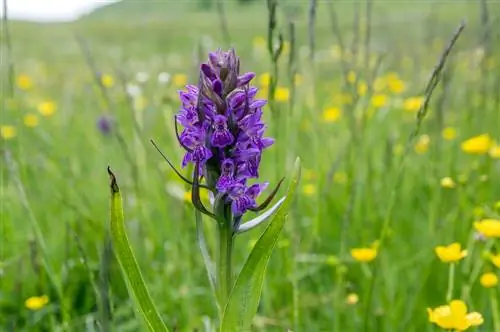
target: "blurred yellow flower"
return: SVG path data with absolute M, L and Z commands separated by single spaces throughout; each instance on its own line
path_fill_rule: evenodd
M 103 74 L 101 77 L 101 82 L 103 86 L 107 88 L 111 88 L 114 84 L 114 80 L 112 76 L 108 74 Z
M 289 100 L 289 94 L 290 96 L 289 90 L 288 88 L 282 87 L 277 87 L 275 91 L 275 97 L 276 101 L 280 102 L 284 102 Z
M 451 263 L 456 262 L 467 256 L 468 253 L 467 250 L 461 250 L 461 244 L 456 242 L 446 246 L 438 246 L 435 248 L 435 252 L 438 257 L 442 262 L 447 263 Z
M 267 72 L 265 72 L 258 76 L 258 82 L 261 87 L 267 87 L 270 85 L 270 81 L 271 77 L 269 73 Z
M 19 89 L 24 90 L 28 90 L 33 87 L 33 82 L 31 78 L 31 77 L 26 74 L 22 73 L 24 74 L 20 74 L 16 79 L 16 84 Z
M 450 141 L 456 138 L 457 135 L 456 130 L 455 128 L 451 127 L 447 127 L 443 129 L 441 134 L 443 138 L 444 139 Z
M 428 150 L 430 142 L 430 138 L 429 136 L 424 134 L 425 135 L 421 135 L 418 140 L 414 147 L 415 151 L 420 154 L 422 154 L 426 152 Z
M 461 148 L 463 152 L 471 154 L 486 154 L 494 143 L 491 137 L 487 134 L 483 134 L 471 138 L 461 143 Z
M 499 253 L 495 255 L 490 255 L 490 259 L 493 264 L 494 265 L 498 268 L 500 268 L 500 253 Z
M 400 94 L 404 92 L 406 88 L 405 84 L 402 80 L 398 79 L 393 79 L 388 81 L 388 86 L 392 93 L 396 94 Z
M 496 274 L 492 272 L 488 272 L 481 275 L 480 280 L 481 285 L 486 288 L 491 288 L 496 286 L 497 284 L 498 286 L 498 278 Z
M 23 119 L 25 126 L 30 127 L 36 127 L 39 123 L 39 119 L 37 115 L 35 114 L 26 114 Z
M 333 177 L 333 181 L 336 183 L 340 184 L 344 184 L 347 182 L 348 178 L 347 173 L 342 171 L 338 171 L 334 173 Z
M 440 306 L 434 309 L 427 308 L 428 316 L 429 321 L 437 325 L 443 329 L 461 331 L 466 331 L 469 327 L 480 325 L 485 321 L 480 313 L 476 312 L 467 313 L 467 306 L 462 300 L 452 300 L 448 305 Z
M 253 44 L 254 48 L 265 48 L 267 42 L 265 38 L 261 36 L 257 36 L 253 38 Z
M 404 110 L 411 112 L 415 112 L 419 110 L 422 105 L 424 101 L 424 98 L 420 96 L 418 97 L 409 97 L 404 100 L 403 105 Z
M 455 188 L 456 185 L 454 181 L 451 177 L 445 177 L 441 179 L 440 183 L 443 188 L 447 188 L 450 189 Z
M 372 106 L 379 108 L 386 106 L 388 102 L 388 98 L 387 95 L 383 94 L 376 94 L 371 98 L 371 102 Z
M 172 81 L 174 86 L 180 88 L 184 87 L 187 83 L 188 78 L 186 74 L 181 74 L 177 73 L 179 74 L 174 74 L 172 77 Z
M 354 84 L 356 82 L 357 76 L 355 72 L 351 70 L 347 73 L 346 81 L 352 84 Z
M 15 127 L 11 125 L 4 125 L 0 126 L 0 137 L 6 140 L 14 138 L 16 136 L 17 132 Z
M 358 303 L 359 301 L 359 296 L 355 293 L 351 293 L 347 295 L 345 303 L 349 305 L 354 305 Z
M 363 96 L 367 94 L 366 93 L 368 89 L 368 85 L 363 81 L 362 81 L 358 83 L 357 88 L 357 92 L 359 96 Z
M 374 260 L 378 254 L 377 249 L 373 248 L 352 248 L 350 252 L 351 255 L 356 261 L 361 262 L 370 262 Z
M 55 113 L 56 109 L 57 108 L 55 103 L 52 101 L 47 101 L 43 102 L 38 105 L 38 110 L 42 115 L 47 117 L 52 115 Z
M 486 237 L 500 238 L 500 220 L 494 219 L 482 219 L 484 220 L 474 222 L 474 228 L 480 233 Z
M 43 295 L 39 297 L 38 296 L 30 297 L 29 298 L 25 300 L 25 307 L 30 310 L 36 311 L 41 309 L 47 305 L 49 301 L 49 299 L 47 295 Z
M 500 159 L 500 145 L 494 145 L 489 151 L 489 153 L 490 157 L 496 159 Z
M 259 89 L 256 95 L 257 98 L 263 99 L 267 99 L 269 93 L 267 88 L 263 88 Z
M 342 111 L 337 107 L 329 107 L 323 111 L 323 121 L 326 122 L 337 122 L 340 118 L 342 114 Z
M 316 192 L 316 186 L 313 184 L 310 183 L 303 186 L 302 190 L 304 194 L 310 196 L 315 194 Z

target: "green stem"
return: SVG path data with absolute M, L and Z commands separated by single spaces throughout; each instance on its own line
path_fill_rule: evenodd
M 449 302 L 451 301 L 453 292 L 454 282 L 455 267 L 455 263 L 451 263 L 449 268 L 448 283 L 448 288 L 446 296 L 446 301 Z
M 493 288 L 490 291 L 490 297 L 493 315 L 494 329 L 495 332 L 500 332 L 500 309 L 498 304 L 498 300 L 496 294 L 496 290 L 497 289 Z
M 217 282 L 217 293 L 219 304 L 219 309 L 221 313 L 221 317 L 228 299 L 230 291 L 232 287 L 232 260 L 233 242 L 232 221 L 225 221 L 224 223 L 220 223 L 218 227 L 218 233 L 219 237 L 217 261 L 216 263 L 217 277 L 216 284 Z

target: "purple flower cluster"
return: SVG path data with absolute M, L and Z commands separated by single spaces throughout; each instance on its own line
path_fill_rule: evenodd
M 223 199 L 225 205 L 230 205 L 233 216 L 238 218 L 248 210 L 257 210 L 256 198 L 267 187 L 268 183 L 248 185 L 248 180 L 259 176 L 258 170 L 263 150 L 272 145 L 275 140 L 263 136 L 266 128 L 262 120 L 262 108 L 267 101 L 255 99 L 257 88 L 250 87 L 249 83 L 255 77 L 254 73 L 239 74 L 240 61 L 232 49 L 225 53 L 220 50 L 209 54 L 208 62 L 201 65 L 199 86 L 187 85 L 184 91 L 179 92 L 182 106 L 175 120 L 184 127 L 178 138 L 181 145 L 187 151 L 182 162 L 183 168 L 190 163 L 195 164 L 195 172 L 200 178 L 195 178 L 193 182 L 199 181 L 203 176 L 206 181 L 206 186 L 214 192 L 215 196 Z

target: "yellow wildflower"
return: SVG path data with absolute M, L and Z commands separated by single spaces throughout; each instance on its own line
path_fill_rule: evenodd
M 337 107 L 332 107 L 325 109 L 323 112 L 323 121 L 326 122 L 337 122 L 340 118 L 342 114 L 341 110 Z
M 30 127 L 36 127 L 39 123 L 39 118 L 34 114 L 26 114 L 23 119 L 25 126 Z
M 42 115 L 47 117 L 53 115 L 55 112 L 57 108 L 55 103 L 52 101 L 46 101 L 44 102 L 43 102 L 38 105 L 38 110 Z
M 415 145 L 414 148 L 417 153 L 422 154 L 426 152 L 428 150 L 430 142 L 430 137 L 427 135 L 421 135 L 419 138 L 419 139 Z
M 467 256 L 468 253 L 467 250 L 461 250 L 461 244 L 456 242 L 451 244 L 447 246 L 437 246 L 435 249 L 436 254 L 441 261 L 445 263 L 451 263 L 456 262 Z
M 497 284 L 498 286 L 498 278 L 496 274 L 492 272 L 488 272 L 483 274 L 482 274 L 480 278 L 480 283 L 483 287 L 487 288 L 491 288 L 496 286 Z
M 422 97 L 409 97 L 404 100 L 403 105 L 404 110 L 411 112 L 415 112 L 419 110 L 422 105 L 424 101 L 424 98 Z
M 354 305 L 358 303 L 359 301 L 359 296 L 355 293 L 351 293 L 347 295 L 345 303 L 349 305 Z
M 444 139 L 450 141 L 456 138 L 457 135 L 456 130 L 455 128 L 451 127 L 447 127 L 443 129 L 441 134 L 443 138 Z
M 107 88 L 111 88 L 114 84 L 114 80 L 112 76 L 108 74 L 103 74 L 101 77 L 101 82 L 103 86 Z
M 350 252 L 352 257 L 357 261 L 360 262 L 369 262 L 373 261 L 376 257 L 378 253 L 376 248 L 352 248 Z
M 402 80 L 398 79 L 392 79 L 388 81 L 388 83 L 389 89 L 395 94 L 400 94 L 404 92 L 406 88 L 405 84 Z
M 465 141 L 461 144 L 461 148 L 465 153 L 474 154 L 487 154 L 493 144 L 493 141 L 489 135 L 490 134 L 483 134 L 478 136 L 473 137 Z
M 347 82 L 348 82 L 352 84 L 354 84 L 356 82 L 357 76 L 355 72 L 351 70 L 347 74 L 347 78 L 346 76 Z
M 474 227 L 478 232 L 487 237 L 500 238 L 500 220 L 494 219 L 482 219 L 484 220 L 474 222 Z
M 35 310 L 39 310 L 46 306 L 49 301 L 49 299 L 47 295 L 43 295 L 39 297 L 38 296 L 30 297 L 25 301 L 25 306 L 27 309 L 35 311 Z
M 15 137 L 17 133 L 17 131 L 15 127 L 11 125 L 4 125 L 0 126 L 0 137 L 6 140 L 11 139 Z
M 305 195 L 310 196 L 315 194 L 316 192 L 316 186 L 313 184 L 309 183 L 309 184 L 304 185 L 302 190 Z
M 481 314 L 477 312 L 467 313 L 467 306 L 462 300 L 452 300 L 448 305 L 440 306 L 434 309 L 427 308 L 428 318 L 431 323 L 434 323 L 443 329 L 463 331 L 467 330 L 470 326 L 477 326 L 482 324 L 484 320 Z
M 500 159 L 500 145 L 494 145 L 489 151 L 489 153 L 490 157 L 496 159 Z
M 454 181 L 451 177 L 445 177 L 441 179 L 440 183 L 443 188 L 445 188 L 450 189 L 455 188 L 456 185 Z
M 276 101 L 281 102 L 285 102 L 289 100 L 289 94 L 290 96 L 289 90 L 288 88 L 282 87 L 277 87 L 275 91 L 275 97 Z
M 500 268 L 500 253 L 496 254 L 498 255 L 490 255 L 490 259 L 493 264 L 494 265 L 498 268 Z
M 267 43 L 265 38 L 261 36 L 257 36 L 253 38 L 253 46 L 256 48 L 265 48 Z
M 174 86 L 179 88 L 184 87 L 187 83 L 188 78 L 186 74 L 174 74 L 172 77 L 172 81 Z
M 371 102 L 372 106 L 379 108 L 386 106 L 388 102 L 388 98 L 386 95 L 382 94 L 376 94 L 371 98 Z
M 364 96 L 366 93 L 368 89 L 368 85 L 363 81 L 362 81 L 358 83 L 357 88 L 357 92 L 359 96 Z
M 269 86 L 271 77 L 269 73 L 267 72 L 260 74 L 258 78 L 258 82 L 261 87 L 267 87 Z
M 33 85 L 33 81 L 32 81 L 31 77 L 26 74 L 20 74 L 16 79 L 16 84 L 19 89 L 24 90 L 29 90 Z

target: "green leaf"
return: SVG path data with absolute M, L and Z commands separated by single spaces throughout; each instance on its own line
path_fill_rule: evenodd
M 286 195 L 285 200 L 255 245 L 236 280 L 235 284 L 232 290 L 223 315 L 220 331 L 226 332 L 233 331 L 249 331 L 254 315 L 256 314 L 261 294 L 266 268 L 280 234 L 287 216 L 289 207 L 294 195 L 295 189 L 300 178 L 300 159 L 297 158 L 294 169 L 294 173 Z
M 125 227 L 122 200 L 116 178 L 108 166 L 108 173 L 110 177 L 111 201 L 111 216 L 110 223 L 111 235 L 115 253 L 123 273 L 135 297 L 135 301 L 138 308 L 148 326 L 150 331 L 157 332 L 169 332 L 153 303 L 142 276 L 128 240 Z

